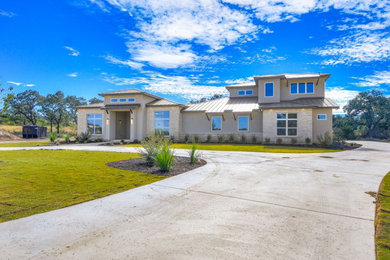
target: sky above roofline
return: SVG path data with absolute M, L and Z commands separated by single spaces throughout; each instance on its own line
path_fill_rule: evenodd
M 3 87 L 11 85 L 18 91 L 34 88 L 44 95 L 62 89 L 66 94 L 93 98 L 99 93 L 124 89 L 135 88 L 182 103 L 216 94 L 227 94 L 225 86 L 253 81 L 253 76 L 268 74 L 297 73 L 330 73 L 331 77 L 326 82 L 327 95 L 342 106 L 359 92 L 377 88 L 389 96 L 390 72 L 390 2 L 377 0 L 277 0 L 221 0 L 182 1 L 152 0 L 72 0 L 58 1 L 42 0 L 38 3 L 28 0 L 0 2 L 0 81 Z

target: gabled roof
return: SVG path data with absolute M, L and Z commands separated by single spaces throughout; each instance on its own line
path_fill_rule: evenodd
M 151 102 L 147 104 L 146 105 L 146 106 L 151 107 L 169 106 L 176 106 L 187 107 L 184 105 L 167 99 L 161 98 L 163 99 L 156 100 Z
M 222 98 L 214 100 L 193 104 L 187 104 L 187 108 L 182 111 L 185 112 L 195 112 L 216 113 L 222 113 L 228 111 L 235 113 L 251 112 L 259 109 L 258 98 L 231 98 L 225 97 L 227 98 Z
M 330 74 L 326 73 L 323 74 L 319 73 L 307 73 L 299 74 L 287 73 L 285 74 L 275 74 L 265 75 L 255 76 L 254 79 L 262 79 L 273 78 L 292 79 L 298 79 L 313 78 L 317 78 L 322 77 L 326 78 L 326 79 L 330 77 Z
M 101 103 L 90 104 L 77 106 L 77 108 L 99 108 L 104 107 L 104 103 L 103 102 Z
M 328 98 L 299 98 L 301 99 L 297 99 L 289 101 L 284 101 L 273 103 L 264 103 L 260 104 L 260 109 L 269 109 L 290 108 L 333 108 L 337 109 L 340 107 L 334 102 Z
M 157 99 L 161 99 L 161 97 L 156 96 L 146 92 L 136 89 L 126 89 L 124 90 L 114 91 L 102 93 L 100 93 L 97 95 L 104 97 L 104 96 L 115 95 L 122 95 L 137 94 L 141 94 Z
M 249 83 L 244 83 L 233 85 L 225 86 L 227 89 L 232 88 L 237 88 L 252 87 L 256 87 L 256 85 L 253 81 L 253 83 L 251 82 L 247 82 Z

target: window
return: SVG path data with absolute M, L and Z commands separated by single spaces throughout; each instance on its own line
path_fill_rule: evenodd
M 243 90 L 239 90 L 238 93 L 238 95 L 245 95 L 245 91 Z
M 297 94 L 297 83 L 292 83 L 290 86 L 290 93 L 293 94 Z
M 214 116 L 216 117 L 212 117 L 211 124 L 212 124 L 211 127 L 212 131 L 221 131 L 222 129 L 222 117 L 220 116 Z
M 111 102 L 118 102 L 118 99 L 114 98 L 116 99 L 111 99 Z
M 248 95 L 253 95 L 253 90 L 239 90 L 237 93 L 239 96 Z
M 126 102 L 126 99 L 124 98 L 122 98 L 118 101 L 122 102 Z
M 102 114 L 87 114 L 87 128 L 89 133 L 95 135 L 102 134 Z
M 253 94 L 253 90 L 246 90 L 245 94 L 248 95 L 252 95 Z
M 135 98 L 129 98 L 128 101 L 131 102 L 135 102 Z
M 248 131 L 249 129 L 249 117 L 247 116 L 238 116 L 238 131 Z
M 272 82 L 267 82 L 269 83 L 265 83 L 265 97 L 273 97 L 274 93 L 273 95 L 274 91 L 273 84 Z
M 326 120 L 327 119 L 327 115 L 325 114 L 317 114 L 317 119 L 320 120 Z
M 297 113 L 278 113 L 277 116 L 277 135 L 280 136 L 296 136 L 297 134 Z
M 311 81 L 311 83 L 307 83 L 306 86 L 306 92 L 309 93 L 314 93 L 314 85 Z
M 306 91 L 305 83 L 299 83 L 299 94 L 304 94 Z
M 170 112 L 168 111 L 155 111 L 154 116 L 154 125 L 155 133 L 156 135 L 165 136 L 169 136 L 170 124 Z

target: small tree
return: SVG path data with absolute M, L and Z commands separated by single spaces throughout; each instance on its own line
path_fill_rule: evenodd
M 31 90 L 27 90 L 17 94 L 11 94 L 7 96 L 7 102 L 11 113 L 17 115 L 21 115 L 25 120 L 29 122 L 33 125 L 36 125 L 39 115 L 39 107 L 41 103 L 41 97 L 37 91 Z

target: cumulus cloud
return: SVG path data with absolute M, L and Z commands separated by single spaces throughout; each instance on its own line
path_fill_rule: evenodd
M 110 55 L 105 56 L 105 58 L 106 60 L 113 64 L 119 64 L 125 66 L 131 67 L 131 68 L 139 70 L 140 68 L 141 70 L 144 65 L 141 63 L 136 62 L 129 60 L 121 60 Z
M 78 77 L 78 73 L 76 72 L 71 73 L 67 74 L 68 77 L 74 78 Z
M 7 11 L 0 9 L 0 16 L 3 16 L 11 18 L 15 16 L 16 14 L 12 12 Z
M 26 87 L 32 87 L 36 86 L 36 85 L 32 83 L 25 84 Z
M 253 76 L 248 76 L 250 77 L 236 79 L 230 80 L 226 80 L 225 83 L 229 85 L 247 84 L 255 84 Z
M 359 80 L 359 82 L 352 84 L 362 87 L 380 87 L 381 85 L 385 85 L 390 86 L 390 71 L 376 71 L 373 75 L 369 75 L 362 77 L 354 77 L 354 78 Z
M 12 81 L 8 81 L 6 82 L 12 85 L 19 86 L 23 84 L 24 83 Z
M 347 104 L 349 100 L 353 99 L 357 94 L 358 96 L 359 91 L 353 90 L 349 90 L 342 87 L 329 87 L 327 88 L 326 89 L 326 97 L 330 98 L 339 105 L 340 109 L 335 110 L 334 114 L 341 114 L 345 113 L 343 109 L 343 107 Z
M 75 57 L 79 56 L 80 52 L 71 47 L 67 46 L 64 46 L 64 48 L 68 50 L 69 52 L 70 50 L 69 54 L 70 56 L 74 56 Z

